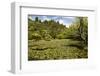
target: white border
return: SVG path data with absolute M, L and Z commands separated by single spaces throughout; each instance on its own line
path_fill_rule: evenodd
M 45 71 L 43 72 L 48 71 L 57 70 L 61 69 L 59 70 L 67 69 L 67 70 L 71 68 L 73 69 L 76 68 L 86 68 L 91 69 L 89 68 L 94 67 L 95 59 L 95 57 L 93 56 L 95 48 L 94 49 L 93 42 L 95 45 L 95 29 L 96 29 L 94 25 L 95 25 L 95 14 L 96 10 L 93 8 L 73 7 L 69 7 L 69 6 L 66 8 L 60 7 L 62 8 L 50 7 L 46 7 L 42 5 L 41 7 L 41 4 L 38 8 L 38 6 L 34 6 L 33 4 L 23 3 L 12 3 L 12 57 L 11 64 L 12 62 L 11 66 L 12 65 L 11 71 L 14 73 L 31 72 L 40 72 Z M 90 37 L 89 42 L 89 49 L 90 51 L 91 49 L 91 53 L 89 50 L 89 58 L 90 57 L 87 61 L 86 59 L 80 60 L 79 59 L 73 60 L 61 60 L 57 61 L 59 60 L 53 61 L 41 61 L 37 62 L 33 61 L 31 62 L 27 62 L 27 50 L 26 52 L 22 51 L 27 49 L 27 48 L 25 44 L 27 44 L 26 34 L 27 34 L 27 14 L 32 14 L 49 15 L 63 15 L 68 16 L 69 14 L 69 17 L 71 12 L 71 17 L 72 15 L 75 16 L 88 16 L 89 18 L 89 39 Z M 65 14 L 67 10 L 67 12 L 69 12 L 70 13 Z M 50 13 L 49 13 L 45 11 L 50 11 Z M 58 13 L 53 13 L 55 12 L 60 12 Z M 40 12 L 35 12 L 35 11 L 39 11 Z M 26 27 L 22 26 L 25 25 Z M 23 33 L 24 31 L 25 33 Z M 75 12 L 76 11 L 78 12 Z M 34 12 L 36 13 L 33 13 Z

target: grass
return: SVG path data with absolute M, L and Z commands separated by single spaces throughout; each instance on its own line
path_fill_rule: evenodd
M 71 41 L 68 39 L 54 39 L 49 41 L 41 40 L 37 41 L 29 40 L 28 43 L 28 60 L 46 60 L 61 59 L 72 59 L 83 58 L 87 58 L 88 57 L 87 53 L 88 55 L 88 51 L 86 50 L 81 50 L 76 47 L 74 47 L 68 46 Z

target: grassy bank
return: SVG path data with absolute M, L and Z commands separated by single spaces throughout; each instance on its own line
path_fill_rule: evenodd
M 41 40 L 37 41 L 29 40 L 28 43 L 28 60 L 46 60 L 61 59 L 72 59 L 83 58 L 87 58 L 88 55 L 87 50 L 78 49 L 77 47 L 67 46 L 73 41 L 71 41 L 68 39 L 53 39 L 49 41 Z M 75 41 L 74 42 L 75 44 Z

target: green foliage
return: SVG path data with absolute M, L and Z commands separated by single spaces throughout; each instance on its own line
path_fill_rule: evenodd
M 52 38 L 48 31 L 49 30 L 41 30 L 40 33 L 43 39 L 48 41 L 49 40 L 53 39 Z
M 41 21 L 37 16 L 34 21 L 30 19 L 28 19 L 28 60 L 43 60 L 48 59 L 46 60 L 51 59 L 65 59 L 86 58 L 88 57 L 88 52 L 87 54 L 88 50 L 88 22 L 87 17 L 78 17 L 77 16 L 76 21 L 72 22 L 74 23 L 72 24 L 67 28 L 65 25 L 59 23 L 59 21 L 55 22 L 57 21 L 52 20 L 46 21 L 48 20 Z
M 40 35 L 37 33 L 33 33 L 32 35 L 32 39 L 37 40 L 35 41 L 41 40 L 41 35 Z
M 66 38 L 69 39 L 76 41 L 78 41 L 78 43 L 73 44 L 73 43 L 68 45 L 72 46 L 71 45 L 79 48 L 82 49 L 86 48 L 88 44 L 88 27 L 87 18 L 85 17 L 79 17 L 75 20 L 78 20 L 70 26 L 67 31 L 66 34 L 67 35 Z
M 63 34 L 58 34 L 57 37 L 59 39 L 64 39 L 65 37 L 65 35 Z
M 58 40 L 60 39 L 56 39 L 49 41 L 41 40 L 38 42 L 34 42 L 30 41 L 29 44 L 30 47 L 28 53 L 28 57 L 29 55 L 28 59 L 31 60 L 41 60 L 56 59 L 72 59 L 75 58 L 73 59 L 80 58 L 87 58 L 87 51 L 78 49 L 79 48 L 74 47 L 70 48 L 70 46 L 66 46 L 69 44 L 70 40 L 66 39 Z
M 32 34 L 34 32 L 30 31 L 28 33 L 28 40 L 32 40 L 33 39 Z
M 35 20 L 37 23 L 39 21 L 38 17 L 36 17 Z
M 49 40 L 53 38 L 53 39 L 56 39 L 58 34 L 59 34 L 65 30 L 66 30 L 66 27 L 64 25 L 61 24 L 59 24 L 59 22 L 55 22 L 54 20 L 47 21 L 46 19 L 45 21 L 41 22 L 41 20 L 38 19 L 38 17 L 35 18 L 35 21 L 30 20 L 30 19 L 28 20 L 28 32 L 33 32 L 34 33 L 34 32 L 38 32 L 38 34 L 44 33 L 42 34 L 43 37 L 45 38 L 41 38 L 46 40 Z M 45 31 L 44 31 L 45 30 Z M 29 33 L 30 34 L 30 33 Z M 30 37 L 30 36 L 29 37 Z M 45 37 L 44 37 L 45 36 Z M 30 39 L 30 38 L 29 39 Z

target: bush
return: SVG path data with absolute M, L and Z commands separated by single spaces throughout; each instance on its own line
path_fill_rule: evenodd
M 35 39 L 36 41 L 41 40 L 42 37 L 40 37 L 42 36 L 37 33 L 33 33 L 32 35 L 32 39 Z
M 65 39 L 65 35 L 61 34 L 60 34 L 56 36 L 58 37 L 56 38 L 61 39 Z
M 28 33 L 28 40 L 32 40 L 33 39 L 32 36 L 32 32 L 30 30 Z
M 41 30 L 40 32 L 43 39 L 47 41 L 51 40 L 52 38 L 48 31 L 46 30 Z

